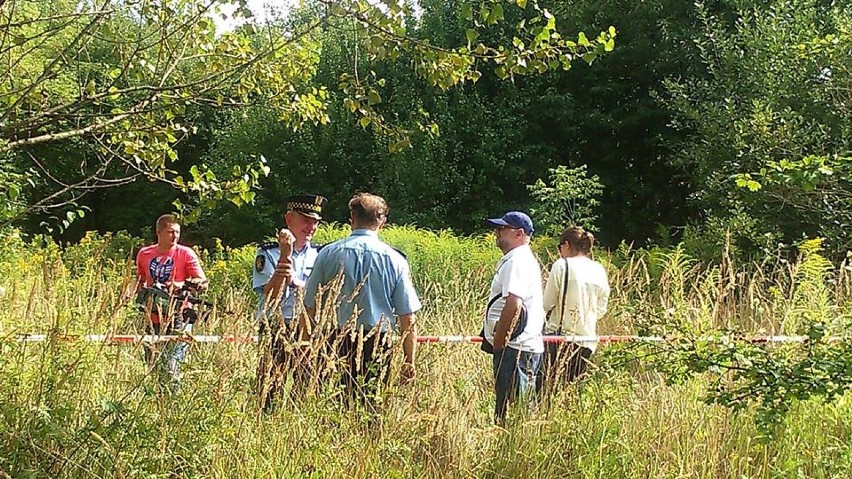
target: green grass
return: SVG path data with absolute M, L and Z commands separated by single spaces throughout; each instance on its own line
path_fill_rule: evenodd
M 378 421 L 362 411 L 340 408 L 329 388 L 303 401 L 285 403 L 271 414 L 260 414 L 252 390 L 257 359 L 256 346 L 244 344 L 193 345 L 184 373 L 182 393 L 175 397 L 162 395 L 144 367 L 138 347 L 55 341 L 40 343 L 0 342 L 0 477 L 562 477 L 739 477 L 849 477 L 852 463 L 852 406 L 848 395 L 828 404 L 812 400 L 797 404 L 773 439 L 762 440 L 749 411 L 738 413 L 702 402 L 711 378 L 697 377 L 676 386 L 638 360 L 622 363 L 603 348 L 595 357 L 598 366 L 582 388 L 561 390 L 549 408 L 514 412 L 506 430 L 491 425 L 490 358 L 471 345 L 422 345 L 418 353 L 418 377 L 413 385 L 397 388 L 395 367 Z M 844 267 L 804 275 L 799 263 L 784 265 L 739 265 L 724 257 L 715 265 L 700 265 L 679 250 L 601 254 L 613 286 L 610 315 L 601 323 L 601 333 L 634 333 L 648 315 L 667 315 L 671 322 L 696 328 L 735 326 L 748 330 L 783 331 L 783 322 L 797 311 L 827 309 L 832 317 L 849 318 L 850 277 Z M 131 278 L 130 238 L 89 238 L 62 251 L 54 246 L 38 247 L 7 237 L 0 249 L 0 337 L 18 332 L 138 333 L 136 313 L 120 299 Z M 389 228 L 382 236 L 407 254 L 425 308 L 419 320 L 422 334 L 475 334 L 498 251 L 487 237 L 466 238 L 405 228 Z M 249 286 L 254 249 L 206 251 L 203 257 L 217 305 L 212 319 L 196 332 L 250 334 L 255 300 Z M 555 250 L 545 237 L 533 245 L 544 259 Z M 318 236 L 321 241 L 346 234 L 345 230 L 324 229 Z

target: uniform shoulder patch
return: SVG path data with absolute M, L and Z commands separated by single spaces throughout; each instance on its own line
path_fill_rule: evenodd
M 266 263 L 266 259 L 265 255 L 261 254 L 260 254 L 256 256 L 255 261 L 255 270 L 258 272 L 262 272 L 264 269 Z

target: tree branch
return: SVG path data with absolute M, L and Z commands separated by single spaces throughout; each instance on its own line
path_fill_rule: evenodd
M 142 102 L 126 113 L 121 114 L 103 122 L 93 124 L 84 128 L 56 133 L 50 133 L 34 137 L 9 142 L 5 145 L 0 146 L 0 153 L 4 153 L 23 146 L 28 146 L 41 143 L 66 139 L 84 135 L 90 133 L 100 131 L 124 119 L 135 115 L 145 108 L 157 98 L 156 94 L 149 99 Z
M 53 74 L 53 70 L 64 56 L 68 52 L 72 51 L 78 48 L 77 44 L 83 40 L 87 35 L 91 38 L 90 32 L 105 16 L 102 12 L 93 16 L 91 20 L 72 40 L 44 69 L 38 78 L 28 87 L 23 92 L 8 108 L 6 112 L 0 115 L 0 119 L 4 119 L 14 112 L 21 101 L 31 93 L 35 87 L 42 83 Z M 105 7 L 109 0 L 105 0 L 104 5 Z M 104 11 L 102 6 L 101 11 Z
M 48 171 L 33 155 L 29 154 L 30 159 L 44 172 L 49 179 L 63 187 L 55 192 L 28 206 L 22 211 L 0 224 L 0 227 L 6 227 L 18 219 L 34 211 L 44 211 L 55 209 L 74 204 L 81 198 L 94 190 L 113 187 L 133 182 L 140 176 L 138 173 L 119 178 L 110 179 L 101 177 L 111 163 L 110 159 L 104 158 L 99 166 L 95 171 L 84 178 L 72 184 L 67 184 L 55 178 Z M 72 198 L 55 203 L 53 201 L 70 192 L 74 194 Z

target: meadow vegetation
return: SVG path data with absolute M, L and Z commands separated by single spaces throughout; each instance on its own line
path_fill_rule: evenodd
M 821 323 L 828 334 L 843 334 L 852 315 L 852 272 L 846 264 L 834 265 L 821 257 L 817 243 L 806 244 L 799 256 L 743 264 L 730 252 L 710 263 L 697 261 L 683 248 L 635 250 L 626 247 L 597 254 L 608 270 L 613 291 L 609 313 L 598 329 L 602 334 L 658 333 L 678 338 L 670 346 L 605 346 L 594 356 L 595 368 L 581 387 L 562 390 L 547 408 L 514 412 L 506 430 L 493 426 L 489 360 L 474 344 L 422 345 L 418 353 L 418 377 L 412 386 L 398 387 L 395 369 L 378 420 L 358 408 L 342 409 L 329 387 L 302 401 L 287 401 L 269 415 L 259 412 L 252 389 L 257 361 L 256 345 L 241 343 L 192 345 L 179 396 L 163 395 L 143 364 L 141 346 L 75 342 L 59 338 L 66 333 L 137 333 L 138 312 L 121 295 L 131 280 L 132 251 L 142 241 L 125 235 L 90 236 L 64 249 L 47 240 L 24 241 L 7 229 L 0 246 L 0 477 L 638 477 L 848 477 L 852 471 L 852 401 L 840 376 L 822 377 L 817 369 L 797 371 L 789 380 L 810 389 L 814 397 L 793 398 L 774 424 L 759 421 L 765 392 L 727 406 L 714 398 L 719 391 L 739 384 L 735 369 L 701 367 L 700 360 L 720 351 L 708 343 L 689 348 L 696 338 L 728 332 L 791 334 L 806 333 Z M 492 269 L 500 254 L 488 236 L 464 237 L 406 227 L 390 227 L 382 232 L 384 239 L 407 253 L 424 306 L 420 334 L 476 334 Z M 252 335 L 255 298 L 248 283 L 255 249 L 216 247 L 201 254 L 213 288 L 207 296 L 216 303 L 213 315 L 196 333 Z M 797 365 L 805 346 L 753 346 L 726 365 L 746 369 L 756 354 Z M 552 239 L 536 238 L 534 248 L 548 267 L 556 252 Z M 346 227 L 323 227 L 316 237 L 321 243 L 347 234 Z M 51 333 L 46 343 L 15 342 L 16 333 Z M 819 386 L 839 386 L 838 395 L 819 394 Z M 822 346 L 846 348 L 846 340 Z

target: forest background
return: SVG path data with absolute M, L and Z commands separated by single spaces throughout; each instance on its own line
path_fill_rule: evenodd
M 852 383 L 852 306 L 850 144 L 852 114 L 852 8 L 847 1 L 502 0 L 310 0 L 255 16 L 245 1 L 189 0 L 0 0 L 0 477 L 650 477 L 851 477 L 852 402 L 846 393 Z M 474 334 L 479 330 L 485 285 L 500 254 L 481 221 L 509 209 L 529 210 L 539 228 L 532 245 L 545 266 L 556 256 L 553 234 L 570 221 L 594 230 L 601 244 L 594 257 L 606 266 L 613 293 L 600 333 L 666 336 L 667 341 L 602 347 L 582 388 L 559 390 L 549 408 L 515 412 L 506 429 L 493 427 L 489 361 L 470 345 L 428 345 L 418 352 L 418 379 L 408 387 L 397 387 L 398 354 L 380 422 L 339 407 L 333 386 L 267 415 L 259 413 L 253 389 L 258 349 L 250 344 L 193 345 L 184 380 L 191 395 L 164 396 L 134 348 L 66 340 L 66 334 L 139 332 L 139 313 L 124 292 L 132 281 L 132 256 L 142 242 L 153 240 L 153 220 L 164 211 L 178 211 L 210 277 L 213 313 L 200 331 L 242 337 L 255 333 L 255 297 L 247 281 L 257 243 L 282 226 L 284 197 L 310 191 L 331 199 L 316 240 L 326 243 L 347 234 L 346 203 L 353 191 L 383 194 L 392 207 L 383 239 L 406 252 L 424 305 L 420 320 L 422 334 Z M 800 343 L 766 345 L 746 339 L 763 334 L 799 335 Z M 45 342 L 26 343 L 17 334 L 46 332 Z
M 392 206 L 391 222 L 467 234 L 482 231 L 482 219 L 512 208 L 541 213 L 542 231 L 570 220 L 595 230 L 603 245 L 667 246 L 681 241 L 702 257 L 717 256 L 729 233 L 738 252 L 775 254 L 802 239 L 821 236 L 832 255 L 841 258 L 852 245 L 849 170 L 852 85 L 850 10 L 845 1 L 577 1 L 503 2 L 496 1 L 350 2 L 315 1 L 254 17 L 237 1 L 235 30 L 217 30 L 218 2 L 3 2 L 0 13 L 9 27 L 0 38 L 0 102 L 6 106 L 0 119 L 0 220 L 30 235 L 47 232 L 62 241 L 77 241 L 86 230 L 120 231 L 150 238 L 152 220 L 161 212 L 177 210 L 187 215 L 186 241 L 210 247 L 216 237 L 232 247 L 262 240 L 281 224 L 284 197 L 310 191 L 330 198 L 327 221 L 346 222 L 346 200 L 356 190 L 382 194 Z

